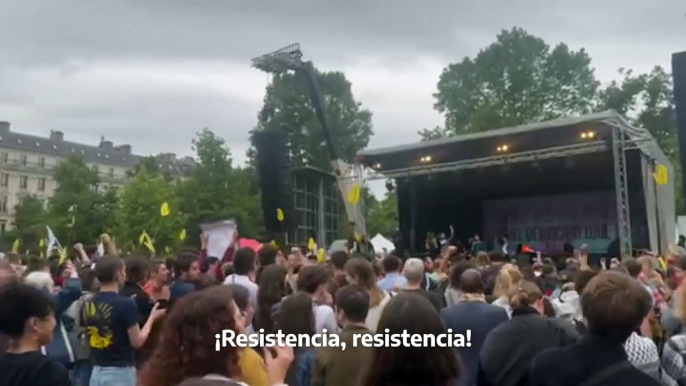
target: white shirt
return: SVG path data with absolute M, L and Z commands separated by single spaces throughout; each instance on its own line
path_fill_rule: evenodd
M 248 276 L 232 274 L 226 277 L 223 284 L 226 285 L 230 285 L 232 284 L 239 285 L 244 287 L 249 290 L 251 302 L 254 308 L 258 307 L 257 306 L 257 301 L 258 285 L 253 282 Z

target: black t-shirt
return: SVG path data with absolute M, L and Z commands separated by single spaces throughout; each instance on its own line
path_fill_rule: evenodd
M 9 353 L 4 354 L 0 360 L 0 386 L 71 386 L 72 384 L 68 372 L 64 366 L 57 362 L 45 356 L 38 351 L 19 354 Z
M 91 300 L 84 304 L 84 325 L 88 329 L 92 360 L 97 365 L 111 367 L 122 367 L 135 366 L 134 351 L 131 345 L 128 333 L 128 329 L 138 324 L 141 318 L 140 313 L 133 299 L 113 292 L 97 293 Z
M 136 305 L 141 316 L 140 322 L 141 328 L 147 320 L 150 314 L 155 303 L 145 291 L 138 285 L 131 283 L 125 283 L 123 287 L 120 289 L 119 294 L 126 297 L 133 299 Z
M 433 292 L 427 291 L 423 289 L 413 290 L 411 290 L 407 289 L 409 290 L 404 290 L 404 292 L 409 292 L 416 293 L 424 297 L 431 302 L 431 303 L 438 312 L 440 312 L 442 307 L 442 303 L 441 299 L 439 295 Z

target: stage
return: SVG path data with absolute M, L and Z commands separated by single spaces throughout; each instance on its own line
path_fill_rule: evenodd
M 592 115 L 423 142 L 417 144 L 361 152 L 357 160 L 370 169 L 370 178 L 394 178 L 398 183 L 399 224 L 404 246 L 412 253 L 423 252 L 426 232 L 447 233 L 449 225 L 454 225 L 457 238 L 465 242 L 477 232 L 488 243 L 505 234 L 510 237 L 510 250 L 518 243 L 528 244 L 548 254 L 560 254 L 565 243 L 588 244 L 592 253 L 604 254 L 613 240 L 618 239 L 622 257 L 630 255 L 633 247 L 664 251 L 673 238 L 675 226 L 673 180 L 658 184 L 652 176 L 659 166 L 665 168 L 672 177 L 672 166 L 646 130 L 631 127 L 615 112 L 607 112 Z

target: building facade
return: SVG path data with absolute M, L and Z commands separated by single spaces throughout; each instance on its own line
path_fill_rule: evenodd
M 95 146 L 66 141 L 62 132 L 52 130 L 47 138 L 10 131 L 10 122 L 0 122 L 0 232 L 13 228 L 14 209 L 25 196 L 33 195 L 46 204 L 57 188 L 53 175 L 55 168 L 71 156 L 81 157 L 87 165 L 97 170 L 101 181 L 98 189 L 115 189 L 127 183 L 130 173 L 142 157 L 132 154 L 131 145 L 125 144 L 116 146 L 111 142 L 102 138 L 99 145 Z M 193 168 L 193 160 L 189 157 L 178 159 L 172 153 L 156 155 L 161 170 L 174 175 L 183 175 Z

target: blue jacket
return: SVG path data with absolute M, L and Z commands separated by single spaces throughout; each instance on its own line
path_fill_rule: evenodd
M 466 334 L 467 329 L 471 331 L 471 343 L 470 347 L 461 347 L 457 349 L 464 363 L 464 372 L 460 375 L 459 386 L 473 386 L 477 384 L 478 365 L 479 353 L 485 340 L 487 335 L 500 324 L 509 320 L 508 315 L 504 308 L 482 302 L 468 301 L 463 301 L 452 306 L 442 309 L 441 316 L 446 329 L 452 329 L 452 334 Z
M 170 299 L 172 302 L 177 300 L 184 296 L 185 296 L 195 291 L 195 285 L 190 282 L 182 280 L 175 280 L 172 284 L 170 288 Z
M 316 355 L 316 352 L 314 348 L 305 348 L 296 354 L 294 359 L 286 375 L 287 384 L 294 386 L 310 386 L 312 383 L 312 379 L 314 371 Z

